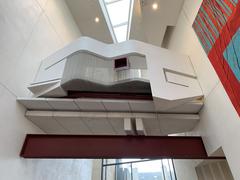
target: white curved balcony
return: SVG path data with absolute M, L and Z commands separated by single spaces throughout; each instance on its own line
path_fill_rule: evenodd
M 146 93 L 151 94 L 150 84 L 147 73 L 146 62 L 145 58 L 140 56 L 128 56 L 129 65 L 128 69 L 118 70 L 114 69 L 114 61 L 94 55 L 81 52 L 79 52 L 67 58 L 65 65 L 64 72 L 62 77 L 61 84 L 62 88 L 66 91 L 96 92 L 126 93 Z
M 138 41 L 132 40 L 117 44 L 106 44 L 87 37 L 81 37 L 80 39 L 70 44 L 44 60 L 43 61 L 34 81 L 29 87 L 36 97 L 61 97 L 66 96 L 69 90 L 88 91 L 105 91 L 112 92 L 116 91 L 123 92 L 151 92 L 156 110 L 164 111 L 198 99 L 204 96 L 200 87 L 188 56 L 183 55 L 158 47 Z M 130 59 L 130 69 L 122 71 L 114 71 L 113 60 L 122 57 L 126 57 Z

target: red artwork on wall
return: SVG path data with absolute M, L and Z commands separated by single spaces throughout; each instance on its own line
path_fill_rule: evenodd
M 194 29 L 202 46 L 207 54 L 209 59 L 220 79 L 229 97 L 239 116 L 240 116 L 240 0 L 204 0 L 203 1 L 195 20 L 193 24 Z

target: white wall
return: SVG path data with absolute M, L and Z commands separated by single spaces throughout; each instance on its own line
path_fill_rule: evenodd
M 77 179 L 90 180 L 91 176 L 91 161 L 85 160 L 26 160 L 19 157 L 19 153 L 21 149 L 24 139 L 26 133 L 44 133 L 24 117 L 25 109 L 16 102 L 16 97 L 30 94 L 26 86 L 32 81 L 42 59 L 78 37 L 81 35 L 67 8 L 63 0 L 14 0 L 8 1 L 4 0 L 0 0 L 0 108 L 0 179 L 13 180 L 58 180 Z
M 225 91 L 207 56 L 203 50 L 193 30 L 192 25 L 198 10 L 201 4 L 202 0 L 185 0 L 184 6 L 179 18 L 177 25 L 169 44 L 170 49 L 189 55 L 190 57 L 197 75 L 201 86 L 205 96 L 205 104 L 200 114 L 201 119 L 199 124 L 192 134 L 201 135 L 203 138 L 206 149 L 209 155 L 210 155 L 220 147 L 222 147 L 233 174 L 236 180 L 240 178 L 239 163 L 240 165 L 240 142 L 239 144 L 240 136 L 240 119 Z
M 198 163 L 198 161 L 196 160 L 173 160 L 174 164 L 175 172 L 176 172 L 177 180 L 198 180 L 197 174 L 196 173 L 195 168 Z

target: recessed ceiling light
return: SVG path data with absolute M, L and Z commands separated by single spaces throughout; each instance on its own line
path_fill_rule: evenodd
M 155 10 L 159 9 L 158 8 L 158 4 L 157 3 L 153 3 L 152 5 L 152 9 Z
M 100 20 L 99 17 L 95 17 L 95 21 L 97 24 Z

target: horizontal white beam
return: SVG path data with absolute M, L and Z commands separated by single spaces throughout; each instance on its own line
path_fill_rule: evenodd
M 113 112 L 117 111 L 122 112 L 153 112 L 157 111 L 155 108 L 154 102 L 151 100 L 129 100 L 107 99 L 94 99 L 84 98 L 78 99 L 56 98 L 19 98 L 16 100 L 29 110 L 35 110 L 58 111 L 94 111 Z M 186 103 L 182 105 L 169 110 L 164 113 L 177 113 L 182 114 L 186 113 L 186 114 L 190 113 L 194 114 L 199 112 L 203 104 L 202 100 L 197 101 L 193 101 Z
M 26 111 L 26 117 L 37 116 L 47 117 L 45 116 L 53 117 L 75 117 L 98 118 L 136 118 L 155 119 L 180 119 L 192 119 L 196 120 L 200 119 L 199 115 L 195 114 L 171 114 L 151 113 L 139 113 L 119 112 L 80 112 L 60 111 L 34 111 L 28 110 L 30 111 Z

